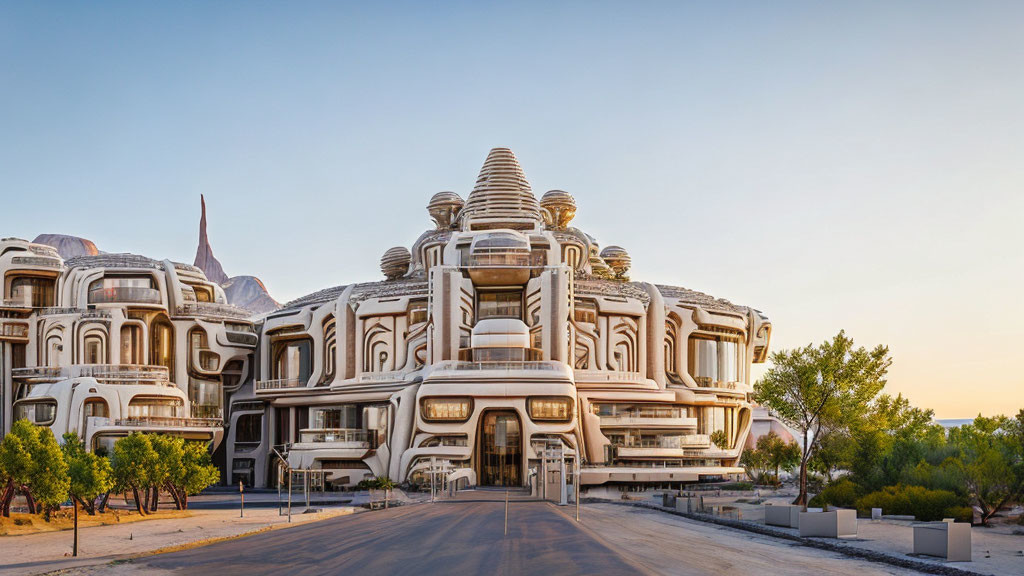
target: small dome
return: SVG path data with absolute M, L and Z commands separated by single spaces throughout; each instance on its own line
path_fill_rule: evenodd
M 388 280 L 394 280 L 403 276 L 408 270 L 411 259 L 411 255 L 408 249 L 404 247 L 393 247 L 385 252 L 381 259 L 381 270 Z
M 428 212 L 437 225 L 437 229 L 447 229 L 451 227 L 464 204 L 463 200 L 458 194 L 448 191 L 444 191 L 433 195 L 427 207 Z
M 564 230 L 574 217 L 577 209 L 575 201 L 572 195 L 567 192 L 560 190 L 550 190 L 544 194 L 540 202 L 541 207 L 545 210 L 550 217 L 549 226 L 556 230 Z
M 605 248 L 601 251 L 600 256 L 614 272 L 617 278 L 628 279 L 628 274 L 631 264 L 631 259 L 627 251 L 621 247 L 612 245 Z

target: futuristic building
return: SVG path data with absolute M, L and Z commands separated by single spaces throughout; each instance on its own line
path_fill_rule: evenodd
M 64 261 L 53 247 L 9 238 L 0 241 L 0 273 L 3 279 L 3 298 L 0 302 L 0 431 L 6 434 L 14 420 L 26 418 L 39 425 L 50 426 L 59 439 L 64 432 L 77 432 L 91 449 L 109 448 L 115 439 L 135 431 L 165 432 L 219 445 L 223 435 L 223 394 L 239 387 L 247 376 L 258 335 L 246 312 L 224 304 L 224 291 L 193 266 L 128 254 L 103 254 L 79 256 Z
M 351 486 L 368 477 L 386 475 L 398 482 L 420 483 L 440 469 L 449 479 L 476 485 L 524 486 L 550 483 L 548 457 L 559 454 L 585 486 L 639 487 L 712 481 L 744 472 L 737 462 L 752 427 L 750 366 L 767 358 L 771 324 L 761 312 L 684 288 L 656 285 L 630 279 L 630 254 L 619 246 L 604 246 L 572 224 L 578 208 L 572 195 L 556 189 L 536 197 L 512 151 L 497 147 L 488 154 L 475 186 L 465 199 L 452 192 L 436 193 L 425 205 L 433 225 L 410 247 L 393 247 L 381 257 L 382 281 L 336 286 L 305 296 L 256 318 L 224 304 L 224 289 L 193 266 L 129 255 L 96 254 L 62 261 L 52 248 L 9 239 L 0 243 L 0 269 L 5 283 L 0 313 L 0 380 L 5 431 L 13 418 L 26 417 L 59 433 L 77 429 L 94 447 L 133 430 L 158 430 L 223 442 L 216 458 L 226 467 L 226 481 L 273 486 L 285 461 L 293 468 L 323 469 L 332 486 Z M 216 261 L 202 241 L 196 263 Z
M 545 452 L 554 449 L 582 465 L 582 485 L 636 485 L 693 483 L 743 473 L 737 462 L 752 424 L 749 367 L 767 357 L 771 325 L 761 312 L 683 288 L 630 281 L 630 255 L 617 245 L 601 248 L 595 239 L 571 225 L 578 208 L 572 195 L 555 189 L 536 199 L 512 151 L 499 147 L 490 152 L 466 201 L 453 192 L 438 192 L 426 205 L 434 225 L 411 246 L 388 249 L 380 261 L 384 281 L 337 286 L 297 299 L 263 318 L 256 358 L 257 379 L 231 394 L 227 442 L 234 480 L 273 485 L 279 455 L 293 467 L 325 469 L 334 485 L 352 485 L 369 476 L 386 475 L 399 482 L 421 482 L 443 460 L 450 477 L 481 485 L 530 485 L 541 470 Z

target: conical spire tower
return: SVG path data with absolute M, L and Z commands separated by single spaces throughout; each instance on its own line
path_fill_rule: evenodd
M 522 169 L 512 151 L 507 148 L 493 148 L 489 153 L 480 172 L 475 186 L 460 213 L 459 217 L 464 229 L 488 229 L 497 228 L 532 229 L 541 222 L 541 210 Z

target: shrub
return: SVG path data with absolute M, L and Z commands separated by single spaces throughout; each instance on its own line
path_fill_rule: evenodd
M 973 523 L 974 517 L 974 509 L 969 506 L 954 506 L 945 510 L 944 515 L 945 518 L 953 517 L 958 522 L 968 522 Z
M 824 507 L 827 505 L 838 507 L 854 507 L 861 492 L 860 487 L 848 478 L 842 478 L 833 482 L 827 486 L 818 494 L 810 500 L 809 505 L 815 507 Z
M 856 500 L 856 507 L 859 513 L 866 515 L 870 514 L 871 508 L 881 508 L 885 514 L 904 515 L 912 515 L 919 520 L 928 521 L 934 521 L 959 514 L 963 516 L 963 511 L 958 509 L 964 506 L 965 502 L 953 492 L 942 490 L 929 490 L 923 487 L 915 486 L 896 485 L 886 487 L 881 490 L 868 494 Z

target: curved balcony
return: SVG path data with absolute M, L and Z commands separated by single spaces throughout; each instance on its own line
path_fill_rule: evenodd
M 350 448 L 373 449 L 377 447 L 377 430 L 343 428 L 300 429 L 300 444 L 331 444 L 333 448 Z
M 29 337 L 29 329 L 27 324 L 13 323 L 6 322 L 4 323 L 0 323 L 0 340 L 5 340 L 19 342 L 27 342 Z
M 162 304 L 162 299 L 160 291 L 154 288 L 132 287 L 104 287 L 88 291 L 88 302 L 92 304 L 119 303 L 152 304 L 157 305 Z
M 12 378 L 33 384 L 58 382 L 65 379 L 82 377 L 95 379 L 99 384 L 116 385 L 156 385 L 171 386 L 169 379 L 169 372 L 166 367 L 146 365 L 83 364 L 64 367 L 38 367 L 20 368 L 12 370 Z
M 128 417 L 114 420 L 114 425 L 124 427 L 153 428 L 212 428 L 222 426 L 223 422 L 220 418 L 200 418 L 166 417 L 147 416 L 143 417 Z
M 471 347 L 459 349 L 459 361 L 475 363 L 512 363 L 539 362 L 543 360 L 543 350 L 535 348 L 495 347 Z
M 297 378 L 285 378 L 281 379 L 259 380 L 255 382 L 255 389 L 256 393 L 270 393 L 284 391 L 293 391 L 301 389 L 305 387 L 305 381 Z

